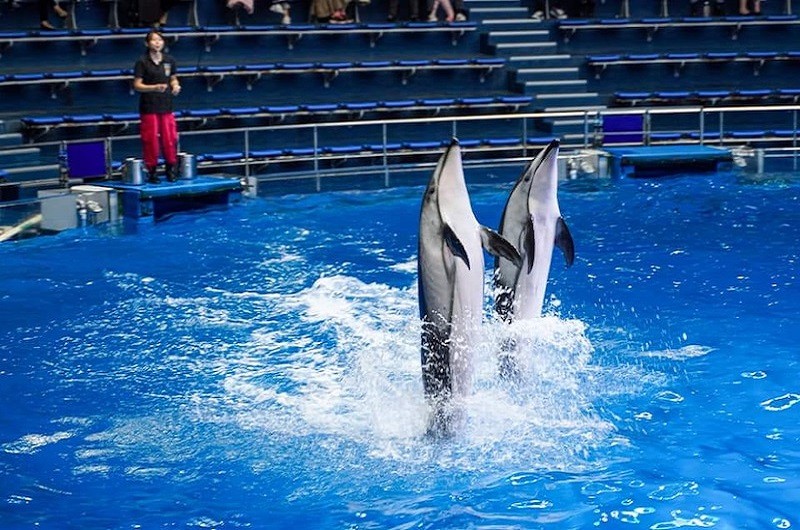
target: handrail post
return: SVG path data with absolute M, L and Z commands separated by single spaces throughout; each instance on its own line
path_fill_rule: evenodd
M 705 127 L 705 111 L 704 107 L 701 107 L 699 118 L 699 130 L 700 138 L 699 136 L 700 145 L 704 145 Z
M 629 0 L 622 0 L 621 5 L 620 15 L 618 15 L 622 18 L 630 18 L 630 9 Z
M 720 112 L 719 117 L 719 144 L 723 146 L 724 140 L 723 142 L 724 136 L 724 112 Z
M 106 178 L 108 180 L 110 180 L 112 176 L 112 157 L 111 138 L 107 136 L 104 140 L 104 144 L 106 160 L 105 168 Z
M 797 152 L 798 134 L 797 130 L 798 124 L 798 113 L 796 108 L 793 112 L 793 139 L 792 143 L 794 156 L 793 157 L 793 169 L 796 171 L 798 168 L 798 150 Z
M 584 124 L 583 139 L 583 145 L 584 149 L 589 148 L 589 111 L 585 109 L 584 113 L 583 126 Z
M 651 115 L 649 109 L 645 109 L 643 120 L 643 134 L 645 142 L 644 142 L 646 146 L 650 146 L 651 138 L 650 139 L 651 131 Z
M 660 16 L 663 17 L 669 17 L 669 15 L 668 0 L 662 0 L 661 3 Z
M 316 125 L 312 128 L 313 134 L 313 139 L 314 161 L 314 170 L 316 182 L 316 191 L 321 191 L 321 180 L 319 172 L 319 164 L 318 141 L 318 128 Z
M 244 130 L 244 144 L 245 152 L 244 150 L 245 162 L 245 176 L 248 180 L 250 176 L 250 148 L 249 129 Z
M 384 121 L 382 124 L 382 131 L 383 151 L 382 155 L 383 159 L 384 175 L 384 183 L 385 187 L 389 188 L 390 179 L 388 161 L 388 137 L 387 122 Z
M 523 118 L 522 122 L 522 131 L 523 135 L 522 139 L 523 151 L 523 157 L 527 158 L 527 150 L 528 152 L 527 145 L 528 141 L 527 126 L 527 118 Z
M 792 0 L 786 0 L 786 2 L 785 7 L 786 5 L 785 12 L 786 15 L 791 15 L 792 13 Z

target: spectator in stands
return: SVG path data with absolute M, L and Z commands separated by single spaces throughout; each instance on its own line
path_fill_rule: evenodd
M 180 93 L 181 87 L 177 77 L 175 60 L 169 55 L 163 53 L 164 39 L 158 31 L 152 29 L 145 38 L 147 52 L 140 57 L 135 64 L 133 88 L 140 93 L 139 111 L 141 120 L 140 127 L 140 136 L 142 141 L 144 163 L 148 173 L 148 182 L 157 185 L 160 181 L 156 173 L 158 164 L 159 146 L 165 161 L 166 177 L 171 182 L 177 181 L 177 128 L 173 112 L 173 97 Z
M 290 3 L 286 2 L 273 2 L 270 7 L 270 11 L 282 15 L 281 24 L 286 25 L 291 24 L 290 7 Z
M 168 18 L 168 14 L 170 9 L 176 4 L 178 0 L 160 0 L 160 10 L 161 14 L 156 24 L 155 23 L 156 27 L 166 25 Z
M 749 14 L 760 15 L 761 13 L 761 0 L 753 0 L 753 9 L 751 12 L 748 7 L 748 0 L 739 0 L 739 14 L 742 15 L 751 15 Z
M 290 5 L 288 2 L 274 2 L 269 6 L 270 11 L 282 15 L 281 24 L 286 25 L 291 24 Z M 235 10 L 242 7 L 248 15 L 254 13 L 254 0 L 227 0 L 227 7 L 230 9 Z M 239 24 L 238 13 L 236 19 L 236 24 Z
M 388 9 L 387 21 L 392 22 L 396 21 L 398 12 L 399 0 L 389 0 Z M 419 21 L 419 0 L 409 0 L 409 19 L 412 21 Z
M 550 9 L 549 14 L 551 18 L 562 19 L 566 19 L 567 15 L 562 7 L 560 2 L 556 0 L 549 1 Z M 536 6 L 531 18 L 537 21 L 543 21 L 546 17 L 545 12 L 546 8 L 546 4 L 544 0 L 538 0 L 535 5 Z
M 51 5 L 57 16 L 63 19 L 67 17 L 68 13 L 59 4 L 59 3 L 52 0 L 38 0 L 38 4 L 40 19 L 40 29 L 52 30 L 56 28 L 49 22 L 49 12 Z
M 690 0 L 690 16 L 725 16 L 725 0 Z M 704 10 L 710 10 L 709 14 L 704 13 Z M 709 7 L 706 9 L 705 6 Z
M 451 3 L 450 0 L 434 0 L 430 7 L 428 18 L 428 22 L 434 22 L 438 20 L 437 13 L 440 6 L 444 10 L 446 18 L 444 19 L 448 22 L 451 22 L 455 20 L 455 12 Z
M 347 4 L 346 0 L 312 0 L 311 7 L 311 16 L 318 21 L 327 21 L 333 23 L 346 23 L 352 21 L 347 17 L 346 10 Z

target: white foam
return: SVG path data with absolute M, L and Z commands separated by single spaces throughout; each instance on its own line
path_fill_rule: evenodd
M 605 386 L 586 382 L 598 378 L 598 367 L 591 364 L 593 351 L 582 322 L 549 316 L 512 325 L 487 320 L 474 347 L 474 392 L 464 403 L 467 419 L 464 430 L 446 445 L 433 444 L 424 437 L 427 413 L 422 389 L 419 356 L 419 327 L 416 287 L 401 288 L 366 283 L 343 274 L 319 278 L 309 289 L 281 299 L 276 310 L 294 315 L 295 320 L 280 330 L 258 330 L 238 357 L 225 358 L 224 405 L 236 409 L 229 418 L 245 429 L 261 430 L 283 438 L 321 436 L 331 451 L 343 451 L 345 446 L 356 444 L 372 458 L 397 462 L 470 469 L 501 462 L 533 468 L 583 468 L 594 450 L 618 438 L 613 425 L 594 411 L 591 399 Z M 512 383 L 498 376 L 498 346 L 511 336 L 516 342 L 520 379 Z M 201 407 L 211 404 L 201 399 Z M 620 382 L 617 389 L 629 383 Z

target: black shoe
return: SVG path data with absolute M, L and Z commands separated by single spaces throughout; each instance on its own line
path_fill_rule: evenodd
M 165 170 L 166 168 L 166 177 L 169 182 L 177 182 L 178 178 L 175 167 L 174 165 L 167 164 Z
M 148 174 L 147 183 L 152 184 L 160 184 L 160 180 L 156 173 L 155 167 L 154 169 L 148 170 Z

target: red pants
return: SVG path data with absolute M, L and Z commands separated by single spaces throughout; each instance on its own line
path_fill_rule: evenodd
M 163 113 L 161 114 L 141 114 L 140 134 L 143 147 L 143 158 L 145 165 L 148 170 L 156 168 L 158 164 L 159 146 L 166 164 L 175 166 L 177 162 L 177 128 L 173 113 Z

